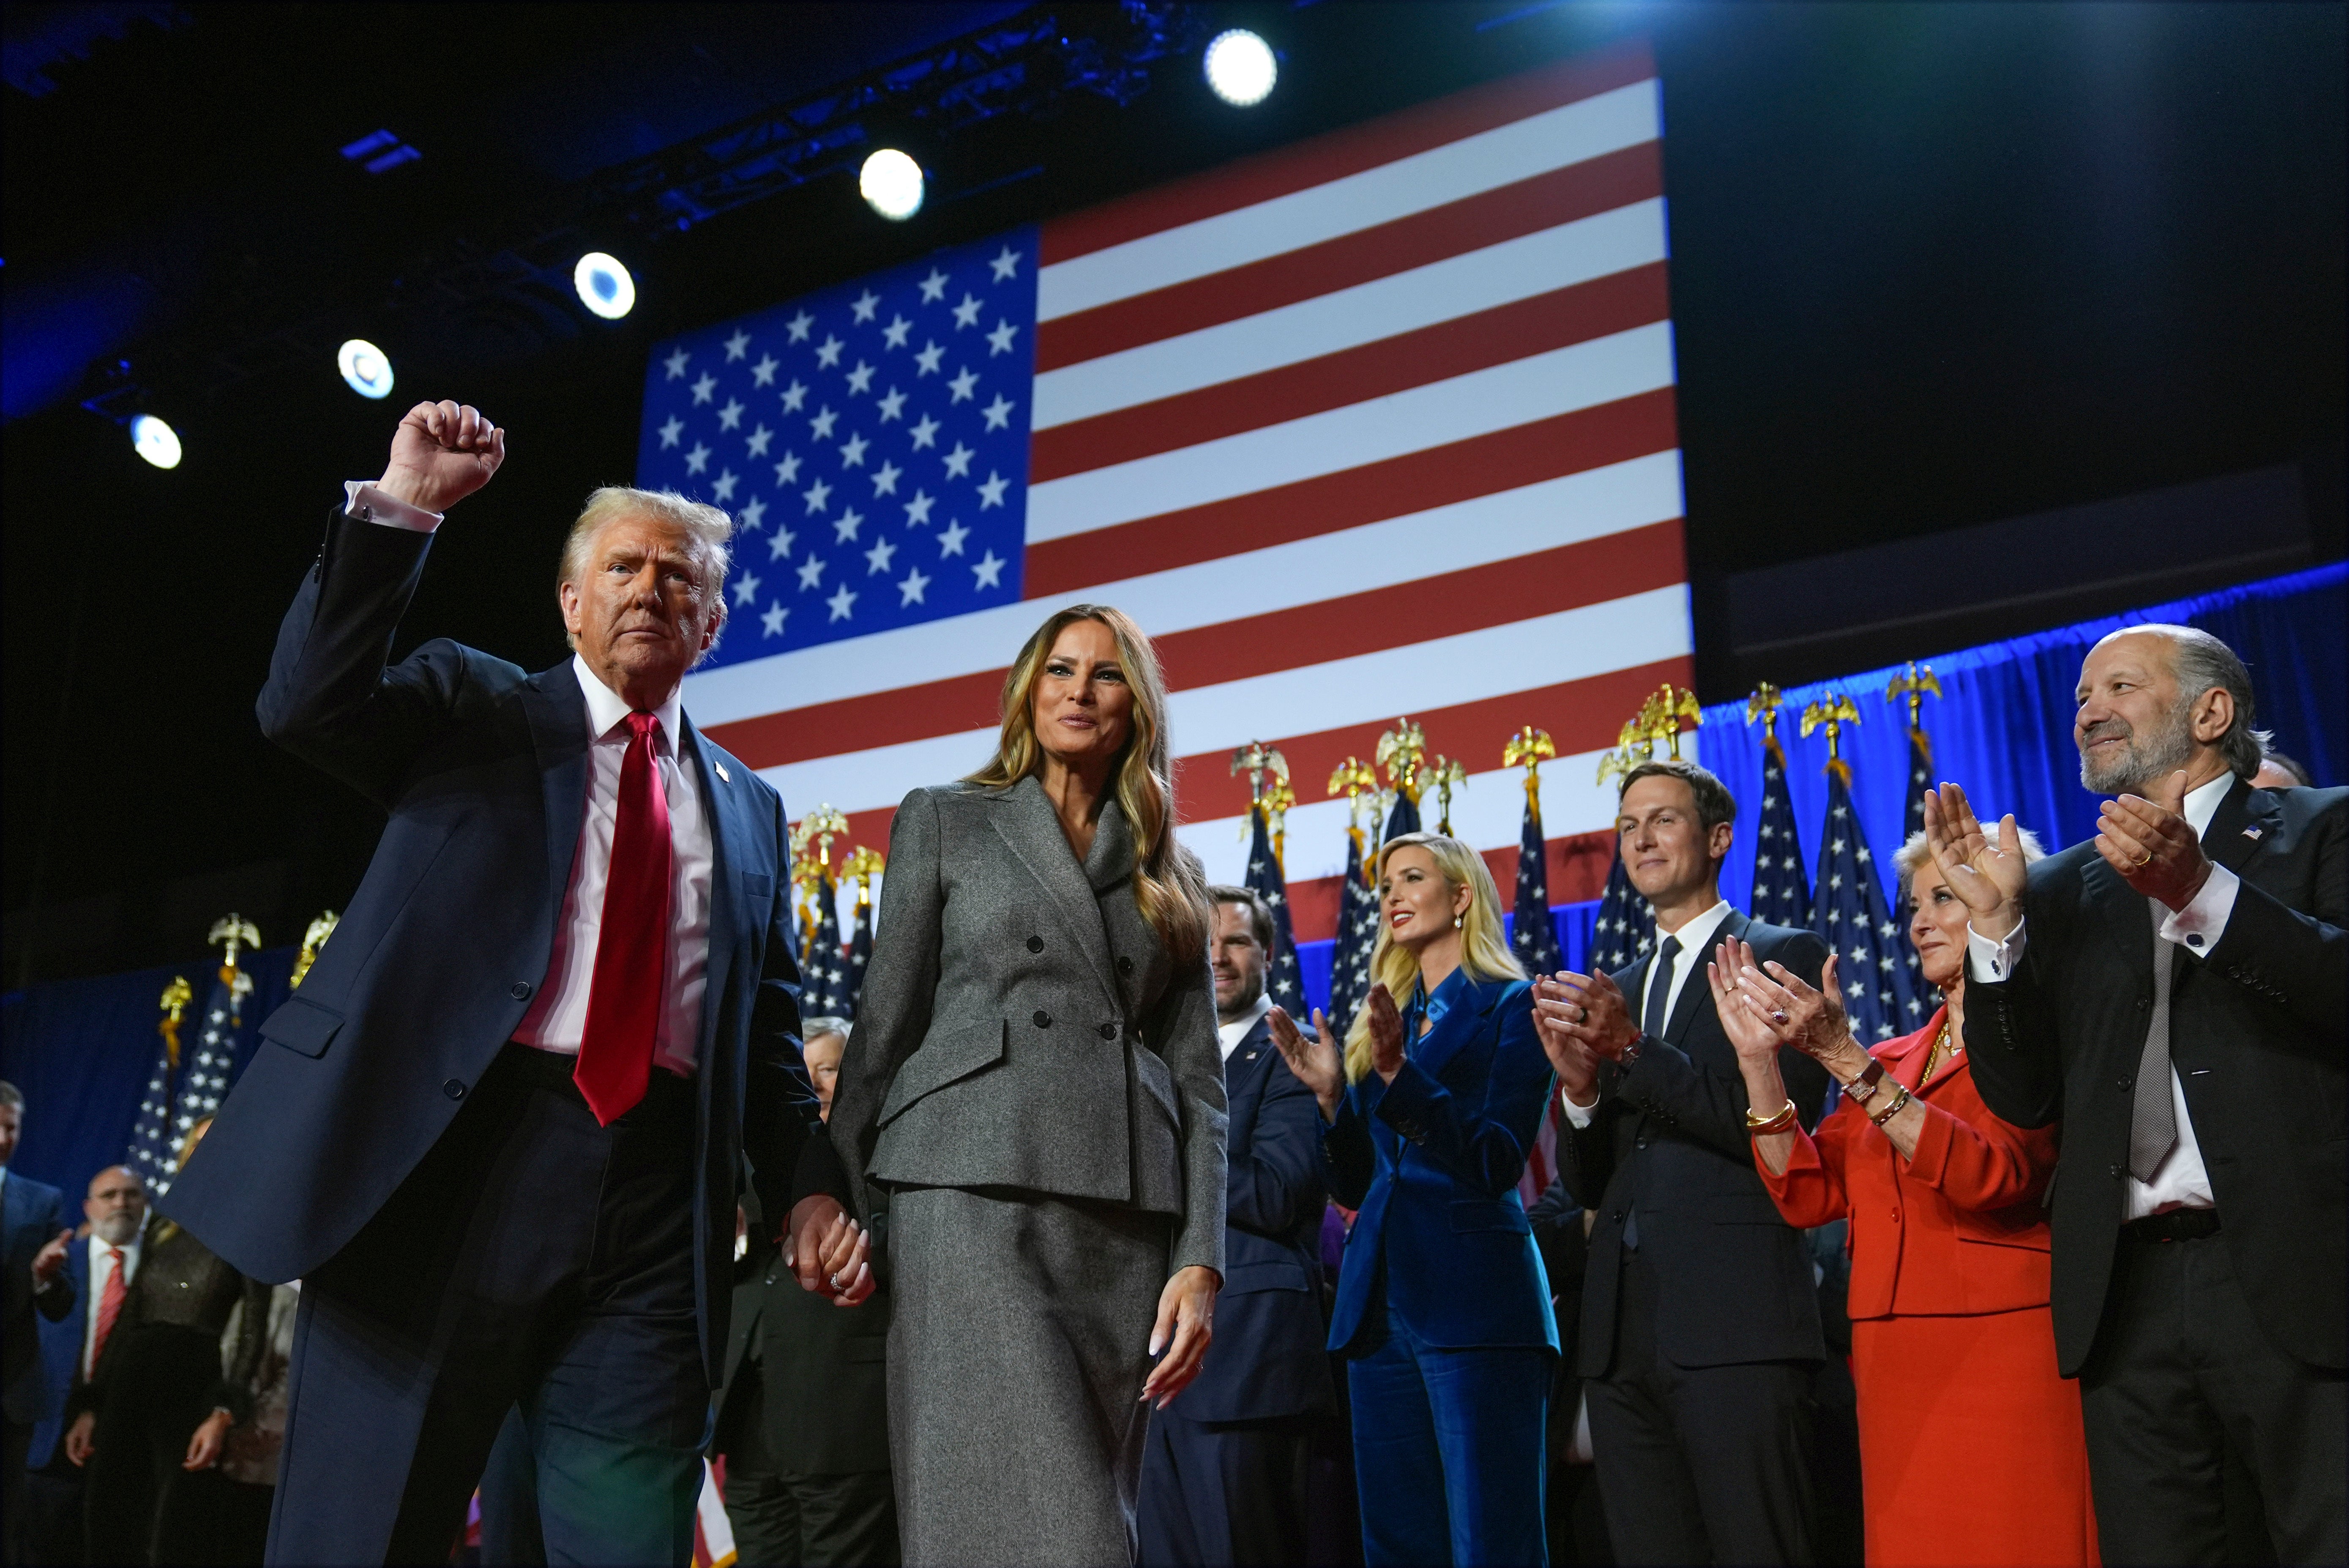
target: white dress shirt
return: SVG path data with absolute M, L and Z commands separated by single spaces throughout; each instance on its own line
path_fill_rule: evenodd
M 1665 937 L 1675 938 L 1681 944 L 1673 959 L 1663 1016 L 1670 1019 L 1686 985 L 1692 981 L 1696 967 L 1712 958 L 1713 939 L 1734 910 L 1725 898 L 1671 932 L 1659 929 L 1657 954 Z M 1648 964 L 1642 968 L 1637 995 L 1626 995 L 1635 1026 L 1641 1023 L 1647 989 L 1652 982 L 1655 954 L 1651 954 Z M 1561 1087 L 1558 1099 L 1571 1124 L 1578 1128 L 1589 1126 L 1598 1103 L 1596 1099 L 1588 1106 L 1578 1106 Z
M 513 1039 L 546 1051 L 576 1054 L 584 1035 L 610 865 L 621 771 L 629 740 L 628 706 L 574 655 L 573 668 L 584 695 L 591 734 L 587 794 L 577 847 L 546 974 Z M 660 784 L 667 800 L 672 847 L 671 916 L 664 961 L 664 979 L 656 1060 L 674 1073 L 688 1077 L 696 1069 L 707 970 L 714 846 L 696 767 L 678 754 L 682 699 L 674 692 L 657 712 L 656 750 Z
M 2173 1064 L 2170 1087 L 2178 1141 L 2147 1181 L 2128 1175 L 2125 1182 L 2125 1221 L 2178 1208 L 2215 1208 L 2215 1197 L 2192 1123 L 2180 1079 Z M 2159 939 L 2183 946 L 2198 957 L 2207 955 L 2221 938 L 2240 885 L 2235 872 L 2213 862 L 2208 880 L 2185 909 L 2171 911 L 2157 928 Z M 2010 976 L 2026 950 L 2025 921 L 2020 921 L 2003 941 L 1994 941 L 1968 926 L 1968 964 L 1971 976 L 1995 983 Z M 2184 815 L 2198 836 L 2202 836 L 2234 781 L 2234 774 L 2224 774 L 2189 793 L 2182 804 Z
M 1270 1012 L 1272 1004 L 1268 993 L 1260 992 L 1250 1011 L 1242 1018 L 1233 1023 L 1217 1024 L 1222 1056 L 1226 1061 L 1257 1022 Z
M 89 1293 L 86 1312 L 79 1370 L 85 1383 L 93 1376 L 99 1306 L 103 1300 L 107 1279 L 114 1265 L 111 1254 L 115 1248 L 94 1233 L 88 1238 Z M 121 1245 L 123 1281 L 126 1290 L 136 1278 L 143 1243 L 143 1226 L 140 1233 Z
M 582 692 L 591 735 L 587 796 L 571 872 L 547 971 L 513 1037 L 516 1042 L 557 1054 L 576 1054 L 584 1036 L 609 869 L 620 775 L 628 741 L 627 705 L 575 653 L 572 667 Z M 656 752 L 659 782 L 668 806 L 672 848 L 672 891 L 656 1059 L 673 1073 L 688 1077 L 696 1071 L 707 971 L 714 846 L 698 768 L 681 755 L 681 696 L 674 691 L 657 711 Z M 386 494 L 366 481 L 346 482 L 346 514 L 355 519 L 429 534 L 438 528 L 444 514 L 428 512 Z

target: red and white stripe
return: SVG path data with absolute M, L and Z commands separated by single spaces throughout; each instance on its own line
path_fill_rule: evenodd
M 1330 771 L 1404 714 L 1472 772 L 1452 807 L 1454 831 L 1512 868 L 1523 797 L 1499 753 L 1518 725 L 1547 728 L 1562 754 L 1546 774 L 1545 824 L 1560 839 L 1605 826 L 1614 802 L 1588 781 L 1623 719 L 1663 680 L 1687 682 L 1691 655 L 1661 158 L 1660 85 L 1642 48 L 1568 61 L 1050 223 L 1043 229 L 1022 603 L 722 668 L 692 678 L 687 700 L 698 722 L 776 784 L 795 813 L 825 803 L 847 812 L 857 840 L 885 844 L 889 812 L 908 788 L 965 774 L 989 755 L 1004 667 L 1043 613 L 1080 598 L 1117 604 L 1155 638 L 1169 680 L 1182 832 L 1217 879 L 1239 880 L 1246 786 L 1226 771 L 1231 750 L 1259 739 L 1285 752 L 1301 800 L 1288 824 L 1288 866 L 1302 939 L 1327 935 L 1327 887 L 1345 857 L 1343 804 L 1319 798 Z

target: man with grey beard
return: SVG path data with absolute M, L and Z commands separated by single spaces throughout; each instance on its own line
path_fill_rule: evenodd
M 2247 670 L 2220 639 L 2188 627 L 2145 625 L 2111 634 L 2084 661 L 2074 729 L 2084 787 L 2106 795 L 2095 838 L 2025 868 L 2012 816 L 1985 831 L 1953 784 L 1926 796 L 1927 835 L 1937 865 L 1970 912 L 1965 1053 L 1990 1109 L 2023 1127 L 2064 1120 L 2062 1154 L 2052 1189 L 2054 1314 L 2059 1368 L 2080 1387 L 2102 1554 L 2111 1563 L 2225 1562 L 2230 1519 L 2222 1474 L 2232 1458 L 2253 1474 L 2279 1557 L 2286 1563 L 2341 1563 L 2349 1553 L 2343 1477 L 2349 1469 L 2349 1212 L 2344 1212 L 2344 1012 L 2349 1012 L 2349 790 L 2252 788 L 2263 754 Z

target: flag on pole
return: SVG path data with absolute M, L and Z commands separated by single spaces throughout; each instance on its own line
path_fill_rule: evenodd
M 1348 857 L 1345 867 L 1337 938 L 1333 948 L 1328 1021 L 1333 1034 L 1342 1042 L 1356 1010 L 1361 1006 L 1370 989 L 1370 962 L 1377 934 L 1378 899 L 1374 889 L 1368 886 L 1365 847 L 1361 830 L 1350 826 Z
M 1268 998 L 1293 1019 L 1307 1018 L 1305 997 L 1291 929 L 1291 919 L 1282 867 L 1272 846 L 1263 810 L 1251 809 L 1251 843 L 1245 886 L 1264 899 L 1273 913 L 1274 950 L 1268 955 L 1266 983 Z
M 873 950 L 874 937 L 871 899 L 861 892 L 854 908 L 853 929 L 846 957 L 846 971 L 841 996 L 842 1009 L 836 1015 L 853 1022 L 861 1003 L 861 992 Z
M 1913 944 L 1906 937 L 1916 910 L 1907 878 L 1895 868 L 1891 871 L 1896 887 L 1893 916 L 1897 929 L 1896 940 L 1901 964 L 1901 1033 L 1920 1030 L 1932 1013 L 1928 985 Z M 1920 727 L 1912 724 L 1909 732 L 1909 780 L 1904 817 L 1903 844 L 1924 829 L 1924 796 L 1931 786 L 1932 769 L 1930 740 Z
M 1839 980 L 1854 1037 L 1866 1045 L 1908 1033 L 1900 954 L 1904 944 L 1889 910 L 1863 826 L 1849 797 L 1849 765 L 1838 760 L 1830 762 L 1826 816 L 1824 824 L 1811 926 L 1838 957 Z
M 166 1194 L 177 1176 L 181 1147 L 195 1125 L 216 1113 L 226 1092 L 238 1056 L 244 1023 L 241 1006 L 254 981 L 239 968 L 224 965 L 214 974 L 198 1023 L 198 1033 L 175 1077 L 160 1060 L 144 1094 L 129 1151 L 129 1165 L 143 1178 L 153 1198 Z
M 1798 930 L 1810 926 L 1811 893 L 1800 846 L 1782 745 L 1773 732 L 1764 739 L 1764 785 L 1757 825 L 1753 888 L 1748 911 L 1754 919 Z
M 1534 778 L 1529 774 L 1516 875 L 1511 936 L 1512 950 L 1531 977 L 1556 974 L 1564 967 L 1547 892 L 1546 850 Z M 1520 1197 L 1530 1207 L 1547 1189 L 1557 1172 L 1557 1106 L 1555 1096 L 1546 1096 L 1545 1112 L 1519 1184 Z
M 1652 908 L 1632 885 L 1620 857 L 1619 840 L 1595 921 L 1589 963 L 1593 973 L 1612 974 L 1645 958 L 1654 945 L 1654 919 Z
M 658 342 L 647 363 L 636 479 L 728 507 L 740 524 L 725 635 L 685 692 L 695 721 L 797 803 L 828 799 L 847 813 L 854 840 L 885 843 L 890 813 L 910 787 L 965 775 L 991 754 L 1006 664 L 1047 612 L 1080 599 L 1117 605 L 1154 638 L 1165 670 L 1179 774 L 1178 830 L 1216 882 L 1240 883 L 1248 798 L 1220 760 L 1250 740 L 1278 746 L 1303 777 L 1361 753 L 1400 707 L 1469 756 L 1529 721 L 1549 729 L 1566 756 L 1595 756 L 1612 738 L 1595 717 L 1689 672 L 1692 660 L 1661 153 L 1661 87 L 1646 49 L 1631 45 L 1553 64 L 1088 210 L 957 246 Z M 1289 821 L 1290 890 L 1338 870 L 1342 805 L 1306 803 Z M 1454 827 L 1480 851 L 1507 848 L 1519 826 L 1497 788 L 1468 791 Z M 1547 825 L 1570 834 L 1611 821 L 1612 802 L 1561 790 Z
M 803 976 L 802 1017 L 846 1017 L 854 1005 L 849 984 L 849 962 L 844 955 L 838 917 L 836 890 L 827 869 L 820 869 L 814 891 L 815 917 Z

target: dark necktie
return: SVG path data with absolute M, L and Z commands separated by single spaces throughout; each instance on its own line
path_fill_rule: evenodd
M 1644 1007 L 1641 1026 L 1643 1033 L 1657 1039 L 1664 1038 L 1669 1019 L 1669 1003 L 1675 961 L 1682 947 L 1677 938 L 1667 936 L 1661 942 L 1653 963 Z
M 2147 1182 L 2178 1141 L 2172 1093 L 2173 1068 L 2170 1053 L 2171 1002 L 2177 948 L 2158 934 L 2168 910 L 2156 899 L 2147 899 L 2153 922 L 2155 992 L 2149 1025 L 2135 1082 L 2129 1147 L 2131 1173 L 2139 1182 Z
M 668 809 L 657 763 L 657 718 L 650 713 L 632 712 L 627 716 L 630 735 L 621 768 L 606 888 L 602 910 L 588 1006 L 574 1079 L 598 1122 L 606 1126 L 639 1103 L 647 1088 L 657 1033 L 670 914 L 672 849 Z

